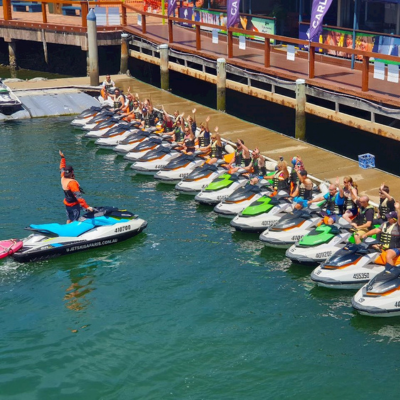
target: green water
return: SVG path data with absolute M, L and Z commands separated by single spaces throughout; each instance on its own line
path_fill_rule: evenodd
M 23 228 L 31 223 L 63 222 L 65 218 L 58 169 L 58 149 L 62 149 L 73 166 L 90 205 L 116 205 L 135 212 L 150 223 L 145 232 L 126 242 L 38 263 L 20 265 L 9 259 L 0 262 L 0 399 L 264 399 L 287 398 L 306 399 L 366 399 L 375 396 L 393 398 L 398 395 L 399 381 L 400 319 L 377 320 L 357 315 L 350 306 L 352 291 L 333 291 L 315 287 L 309 278 L 310 268 L 291 265 L 282 251 L 264 247 L 256 235 L 235 233 L 225 220 L 217 218 L 211 208 L 196 205 L 192 197 L 177 196 L 172 187 L 154 183 L 151 177 L 134 177 L 127 162 L 112 152 L 98 149 L 69 125 L 71 118 L 56 118 L 1 124 L 0 145 L 0 238 L 21 237 L 26 235 Z

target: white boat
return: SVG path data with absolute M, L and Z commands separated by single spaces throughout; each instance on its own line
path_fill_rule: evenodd
M 4 82 L 0 78 L 0 113 L 6 115 L 10 115 L 22 109 L 22 103 L 18 98 Z

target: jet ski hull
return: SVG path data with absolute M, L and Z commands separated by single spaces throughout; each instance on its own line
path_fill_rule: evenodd
M 44 234 L 39 233 L 35 233 L 23 240 L 23 247 L 11 256 L 20 263 L 38 261 L 78 252 L 120 242 L 135 236 L 144 230 L 147 226 L 147 222 L 139 218 L 128 221 L 106 226 L 99 226 L 77 237 L 49 237 Z

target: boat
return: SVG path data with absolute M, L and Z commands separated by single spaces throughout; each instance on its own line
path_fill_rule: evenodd
M 218 214 L 218 216 L 228 218 L 233 218 L 242 211 L 249 205 L 256 200 L 261 197 L 265 194 L 271 194 L 275 191 L 271 185 L 271 182 L 265 179 L 261 179 L 258 183 L 253 185 L 249 182 L 244 186 L 240 187 L 224 200 L 217 204 L 214 208 L 214 212 Z
M 293 262 L 301 264 L 318 264 L 326 260 L 345 246 L 352 235 L 350 231 L 351 226 L 347 221 L 340 217 L 338 223 L 331 225 L 322 224 L 311 231 L 297 242 L 287 249 L 286 256 Z
M 245 232 L 260 233 L 264 231 L 269 227 L 273 226 L 285 215 L 293 210 L 293 204 L 290 199 L 288 194 L 284 191 L 279 191 L 274 197 L 270 194 L 265 194 L 247 206 L 244 210 L 234 217 L 230 224 L 235 230 Z
M 355 295 L 352 299 L 352 304 L 353 308 L 363 315 L 375 317 L 385 317 L 400 316 L 400 267 L 394 267 L 387 265 L 384 271 L 375 276 L 371 281 L 363 286 Z
M 317 226 L 317 224 L 324 218 L 319 210 L 305 208 L 300 210 L 294 210 L 290 213 L 287 213 L 281 217 L 279 221 L 273 226 L 262 232 L 259 238 L 267 247 L 283 248 L 287 248 L 297 242 L 308 233 Z
M 21 101 L 19 99 L 12 91 L 3 81 L 0 77 L 0 113 L 1 113 L 7 116 L 14 114 L 14 113 L 23 109 Z
M 23 246 L 11 256 L 18 262 L 26 262 L 37 261 L 78 252 L 92 248 L 96 248 L 115 243 L 128 239 L 142 232 L 147 227 L 147 222 L 131 212 L 113 207 L 97 207 L 95 210 L 87 213 L 82 216 L 79 221 L 75 221 L 68 224 L 62 224 L 54 223 L 38 225 L 33 224 L 25 229 L 34 232 L 23 240 Z

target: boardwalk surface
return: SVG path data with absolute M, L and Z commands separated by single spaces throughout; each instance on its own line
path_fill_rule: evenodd
M 276 160 L 282 155 L 288 161 L 295 155 L 301 155 L 306 168 L 311 175 L 321 180 L 329 180 L 334 182 L 337 176 L 342 183 L 344 176 L 351 176 L 359 185 L 360 193 L 368 195 L 374 203 L 379 201 L 378 188 L 384 181 L 391 189 L 391 194 L 400 200 L 400 178 L 376 169 L 365 170 L 360 168 L 357 162 L 303 142 L 269 130 L 207 107 L 195 103 L 131 78 L 121 75 L 115 75 L 111 77 L 116 84 L 126 90 L 130 86 L 133 93 L 139 93 L 141 98 L 150 98 L 156 107 L 164 105 L 167 111 L 171 113 L 176 110 L 184 112 L 187 117 L 193 108 L 197 109 L 196 117 L 199 123 L 205 120 L 208 114 L 211 118 L 210 127 L 212 131 L 217 125 L 223 137 L 234 142 L 239 138 L 244 140 L 249 149 L 259 148 L 262 154 Z M 20 89 L 62 87 L 70 85 L 89 85 L 89 78 L 83 77 L 31 82 L 17 82 L 8 84 L 13 89 Z

